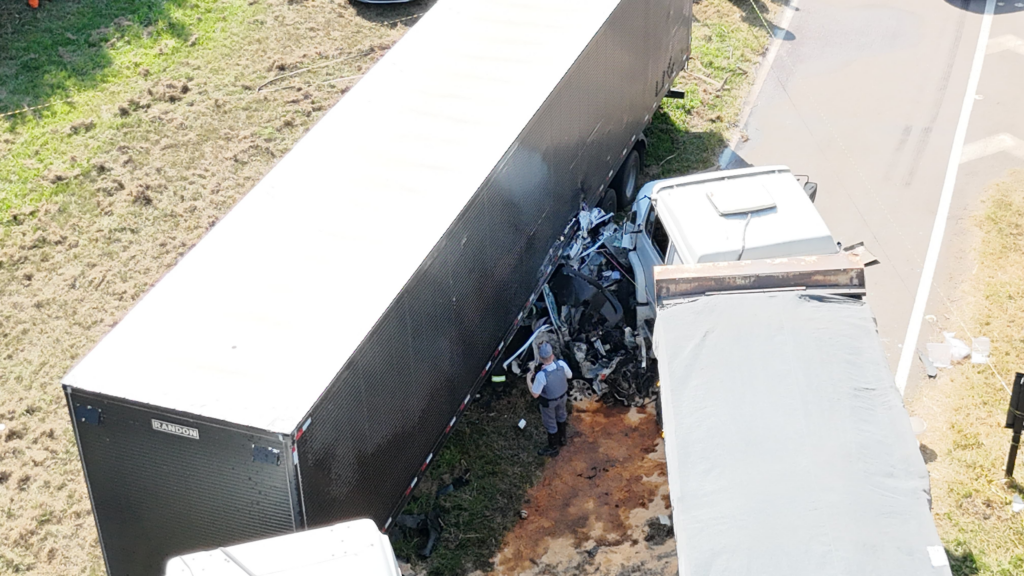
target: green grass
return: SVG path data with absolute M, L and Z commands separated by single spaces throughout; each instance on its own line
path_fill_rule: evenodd
M 19 0 L 0 2 L 0 115 L 0 163 L 0 421 L 7 427 L 0 435 L 0 574 L 17 573 L 88 575 L 104 573 L 94 522 L 59 382 L 62 375 L 117 322 L 144 291 L 156 281 L 288 151 L 302 134 L 343 95 L 346 88 L 326 81 L 365 72 L 432 3 L 425 0 L 394 6 L 351 5 L 347 0 L 175 0 L 166 2 L 110 0 L 43 0 L 43 7 L 33 13 Z M 315 67 L 278 84 L 274 92 L 256 92 L 255 87 L 285 71 Z M 6 114 L 28 106 L 44 106 L 35 110 Z
M 248 20 L 263 11 L 262 6 L 241 0 L 115 0 L 104 2 L 44 2 L 40 10 L 30 11 L 17 1 L 0 4 L 0 103 L 0 143 L 0 226 L 15 223 L 36 205 L 69 192 L 74 177 L 88 175 L 93 169 L 91 163 L 102 146 L 91 137 L 96 132 L 129 128 L 121 118 L 108 112 L 139 93 L 156 78 L 169 79 L 166 74 L 189 56 L 209 56 L 223 50 L 235 36 L 254 24 Z M 92 122 L 89 128 L 74 129 L 75 123 Z M 23 108 L 45 107 L 18 113 Z
M 535 452 L 545 441 L 536 404 L 528 395 L 521 380 L 515 380 L 507 392 L 497 393 L 485 385 L 482 397 L 468 409 L 419 485 L 405 510 L 406 514 L 426 514 L 432 510 L 438 511 L 445 528 L 432 556 L 426 563 L 416 554 L 426 542 L 423 538 L 395 539 L 395 554 L 426 568 L 431 576 L 462 574 L 472 570 L 489 568 L 491 559 L 500 548 L 504 534 L 514 526 L 526 492 L 536 480 L 544 460 Z M 443 496 L 437 496 L 437 491 L 457 477 L 465 477 L 470 481 L 465 487 Z M 521 417 L 529 422 L 523 431 L 516 426 Z
M 656 179 L 688 174 L 715 166 L 719 155 L 734 132 L 743 103 L 752 84 L 756 66 L 770 39 L 769 33 L 758 15 L 758 10 L 767 17 L 779 9 L 777 4 L 758 1 L 756 5 L 750 0 L 705 0 L 694 6 L 691 57 L 686 73 L 679 74 L 674 88 L 686 92 L 685 99 L 665 99 L 646 133 L 649 143 L 646 174 L 649 179 Z
M 1024 487 L 1018 482 L 1004 480 L 1003 473 L 1011 432 L 1003 427 L 1009 397 L 992 367 L 963 363 L 941 373 L 936 382 L 925 385 L 909 405 L 911 412 L 925 419 L 929 426 L 920 439 L 934 455 L 929 467 L 936 524 L 950 559 L 954 576 L 1018 576 L 1024 573 L 1024 514 L 1010 512 L 1013 494 L 1024 495 Z M 1024 340 L 1019 336 L 1024 317 L 1024 172 L 1017 171 L 987 190 L 983 212 L 975 218 L 981 239 L 973 254 L 978 270 L 967 276 L 956 301 L 964 304 L 953 309 L 953 319 L 942 329 L 957 331 L 960 338 L 983 335 L 992 341 L 991 362 L 1009 384 L 1014 370 L 1024 366 Z M 1024 459 L 1018 458 L 1016 478 L 1024 478 Z

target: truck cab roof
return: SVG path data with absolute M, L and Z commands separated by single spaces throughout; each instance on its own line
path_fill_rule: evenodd
M 788 167 L 771 166 L 705 173 L 648 183 L 638 196 L 642 199 L 645 195 L 650 198 L 675 250 L 669 257 L 672 264 L 692 264 L 712 262 L 820 255 L 837 253 L 839 249 L 827 226 Z

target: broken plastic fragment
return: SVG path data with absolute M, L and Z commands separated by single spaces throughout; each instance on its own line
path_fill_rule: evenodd
M 518 427 L 521 429 L 525 429 L 525 427 L 527 423 L 525 419 L 521 419 L 518 424 Z
M 991 347 L 990 339 L 987 337 L 978 337 L 972 339 L 971 363 L 976 364 L 987 364 Z
M 933 567 L 948 566 L 948 558 L 943 547 L 941 546 L 928 546 L 927 549 Z
M 1015 494 L 1012 501 L 1011 508 L 1013 513 L 1019 513 L 1024 511 L 1024 500 L 1022 500 L 1020 495 Z
M 925 430 L 927 426 L 925 421 L 921 417 L 913 416 L 909 419 L 911 424 L 913 433 L 916 435 L 922 434 Z
M 970 348 L 961 340 L 955 338 L 955 333 L 951 332 L 944 332 L 945 343 L 950 345 L 951 351 L 951 358 L 953 362 L 957 362 L 966 358 L 971 352 Z
M 935 378 L 937 375 L 937 368 L 929 357 L 928 355 L 927 355 L 919 349 L 917 349 L 918 355 L 925 367 L 927 376 L 930 378 Z
M 951 366 L 952 360 L 952 352 L 950 344 L 946 343 L 926 343 L 928 357 L 933 365 L 938 368 L 947 368 Z
M 628 348 L 633 349 L 637 347 L 637 342 L 634 333 L 630 327 L 626 327 L 624 330 L 624 342 Z

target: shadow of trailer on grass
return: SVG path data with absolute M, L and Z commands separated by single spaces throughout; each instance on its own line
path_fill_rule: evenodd
M 68 97 L 79 91 L 92 88 L 103 82 L 115 62 L 112 54 L 126 41 L 144 40 L 153 44 L 171 39 L 187 45 L 194 33 L 184 18 L 186 0 L 84 0 L 80 2 L 44 1 L 39 9 L 33 10 L 17 1 L 0 3 L 0 114 L 48 104 Z M 18 116 L 7 116 L 8 121 L 17 121 Z

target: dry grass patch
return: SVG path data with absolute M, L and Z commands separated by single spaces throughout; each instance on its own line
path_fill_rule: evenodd
M 1024 494 L 1021 483 L 1004 481 L 1003 474 L 1011 432 L 1004 427 L 1009 395 L 990 366 L 965 364 L 943 371 L 935 382 L 928 383 L 909 406 L 911 412 L 924 418 L 929 426 L 920 438 L 931 475 L 934 515 L 956 576 L 974 575 L 1013 576 L 1024 574 L 1024 514 L 1010 511 L 1013 494 Z M 945 328 L 990 338 L 992 342 L 991 361 L 1010 385 L 1014 370 L 1024 370 L 1024 181 L 1024 171 L 1017 171 L 987 191 L 984 210 L 975 220 L 982 237 L 974 255 L 978 268 L 961 287 L 963 306 L 956 311 L 967 326 L 952 325 Z M 1024 478 L 1024 462 L 1018 461 L 1016 477 Z
M 0 78 L 20 77 L 19 84 L 4 84 L 0 113 L 26 104 L 56 104 L 34 111 L 0 118 L 0 421 L 5 427 L 0 438 L 0 573 L 101 574 L 105 572 L 59 379 L 73 363 L 107 332 L 141 295 L 260 179 L 312 124 L 342 96 L 351 82 L 334 79 L 363 74 L 417 19 L 394 21 L 424 12 L 432 2 L 416 2 L 395 8 L 358 7 L 328 0 L 204 0 L 155 3 L 85 0 L 76 3 L 48 2 L 38 13 L 70 27 L 55 34 L 50 20 L 21 15 L 17 27 L 11 27 L 15 2 L 0 6 Z M 29 57 L 10 48 L 38 41 L 46 38 L 55 52 L 62 47 L 69 58 Z M 281 218 L 302 218 L 307 207 L 298 207 Z M 259 92 L 255 89 L 276 76 L 290 74 Z M 126 10 L 116 20 L 110 6 Z

